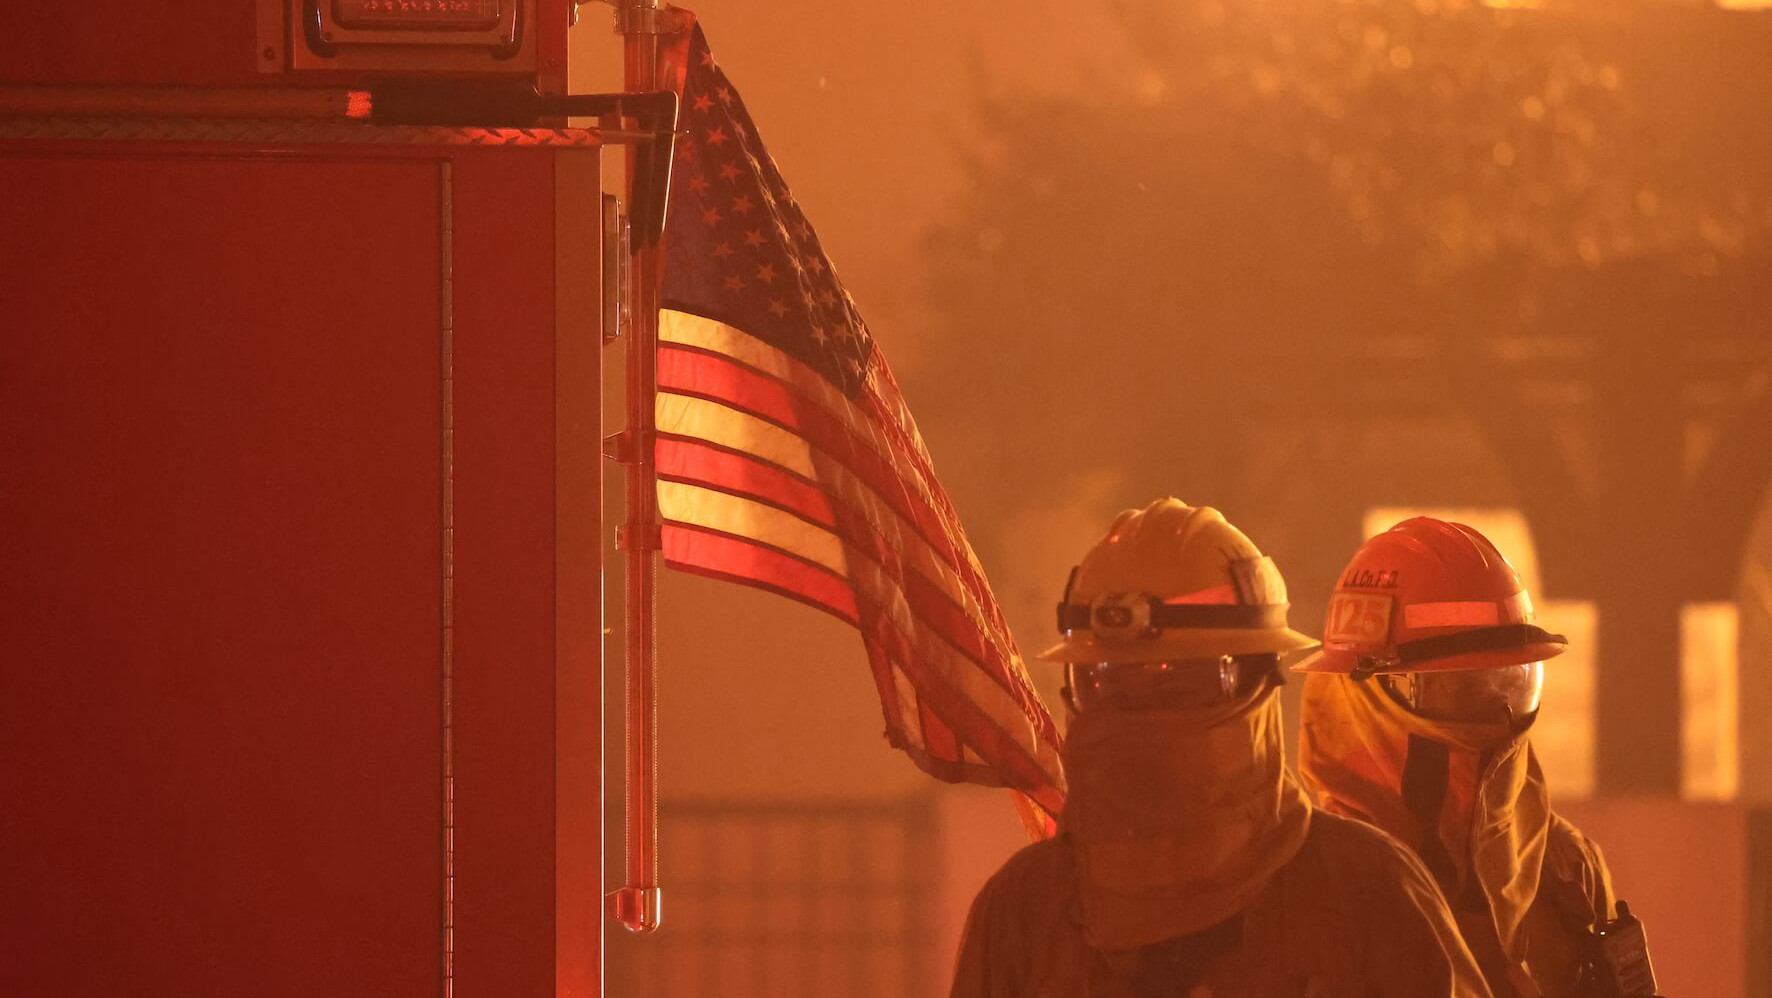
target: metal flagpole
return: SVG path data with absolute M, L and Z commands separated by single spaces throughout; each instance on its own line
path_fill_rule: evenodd
M 656 623 L 657 553 L 662 546 L 654 458 L 657 339 L 662 262 L 661 241 L 655 228 L 652 238 L 636 238 L 633 272 L 632 332 L 627 341 L 626 374 L 627 420 L 621 457 L 626 466 L 626 521 L 617 530 L 617 547 L 625 552 L 625 731 L 627 788 L 625 818 L 626 885 L 610 894 L 610 913 L 630 931 L 649 932 L 658 928 L 661 918 L 661 890 L 658 881 Z M 616 0 L 617 29 L 624 39 L 625 90 L 632 95 L 660 91 L 660 11 L 655 0 Z M 641 174 L 658 164 L 640 162 L 637 147 L 628 147 L 626 186 L 629 204 L 638 211 L 644 185 L 657 181 Z M 667 176 L 669 145 L 665 146 L 666 167 L 647 171 Z

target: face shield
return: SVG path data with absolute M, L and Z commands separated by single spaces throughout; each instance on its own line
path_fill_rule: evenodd
M 1402 707 L 1425 719 L 1453 722 L 1486 722 L 1504 718 L 1512 727 L 1530 719 L 1539 710 L 1544 680 L 1543 662 L 1521 665 L 1460 671 L 1384 673 L 1376 677 L 1387 694 Z
M 1066 666 L 1066 685 L 1063 692 L 1068 705 L 1076 713 L 1192 708 L 1212 705 L 1239 698 L 1278 673 L 1278 655 L 1264 654 L 1145 662 L 1072 663 Z

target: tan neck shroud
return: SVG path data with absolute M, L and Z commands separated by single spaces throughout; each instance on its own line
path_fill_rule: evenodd
M 1336 674 L 1306 676 L 1301 712 L 1300 773 L 1319 803 L 1325 809 L 1371 822 L 1422 853 L 1431 833 L 1437 836 L 1455 870 L 1453 882 L 1439 885 L 1456 908 L 1473 876 L 1489 909 L 1501 945 L 1515 962 L 1526 959 L 1520 928 L 1538 890 L 1551 818 L 1548 794 L 1541 769 L 1526 735 L 1512 735 L 1501 725 L 1435 721 L 1415 715 L 1387 696 L 1376 682 L 1357 682 Z M 1447 746 L 1447 786 L 1435 828 L 1429 830 L 1411 814 L 1403 796 L 1403 777 L 1411 734 Z
M 1275 872 L 1294 857 L 1307 835 L 1311 809 L 1305 792 L 1285 766 L 1280 703 L 1276 689 L 1267 689 L 1224 705 L 1187 710 L 1107 711 L 1079 714 L 1069 728 L 1063 755 L 1071 790 L 1062 821 L 1077 860 L 1084 934 L 1090 945 L 1103 950 L 1128 949 L 1198 932 L 1226 920 L 1251 904 Z

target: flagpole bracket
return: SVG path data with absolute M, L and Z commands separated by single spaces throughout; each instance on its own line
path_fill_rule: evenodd
M 686 20 L 682 12 L 644 0 L 606 0 L 614 9 L 615 32 L 624 36 L 641 35 L 675 34 L 684 30 Z
M 606 459 L 618 464 L 631 467 L 638 465 L 649 455 L 653 453 L 656 442 L 656 431 L 642 431 L 637 433 L 630 428 L 605 436 L 602 443 L 602 452 Z
M 661 8 L 635 3 L 615 3 L 615 30 L 620 35 L 659 34 L 665 33 Z
M 662 526 L 656 523 L 648 524 L 631 524 L 623 523 L 616 526 L 616 550 L 654 552 L 662 550 Z

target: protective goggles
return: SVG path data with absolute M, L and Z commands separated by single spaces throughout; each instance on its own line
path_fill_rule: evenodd
M 1066 667 L 1065 699 L 1074 712 L 1168 709 L 1208 706 L 1243 695 L 1270 677 L 1277 678 L 1279 656 L 1271 654 L 1143 662 L 1070 663 Z
M 1504 717 L 1512 724 L 1529 718 L 1539 709 L 1544 685 L 1544 667 L 1542 661 L 1520 665 L 1460 671 L 1382 673 L 1375 677 L 1387 694 L 1396 702 L 1418 716 L 1433 720 L 1457 722 L 1485 722 Z

